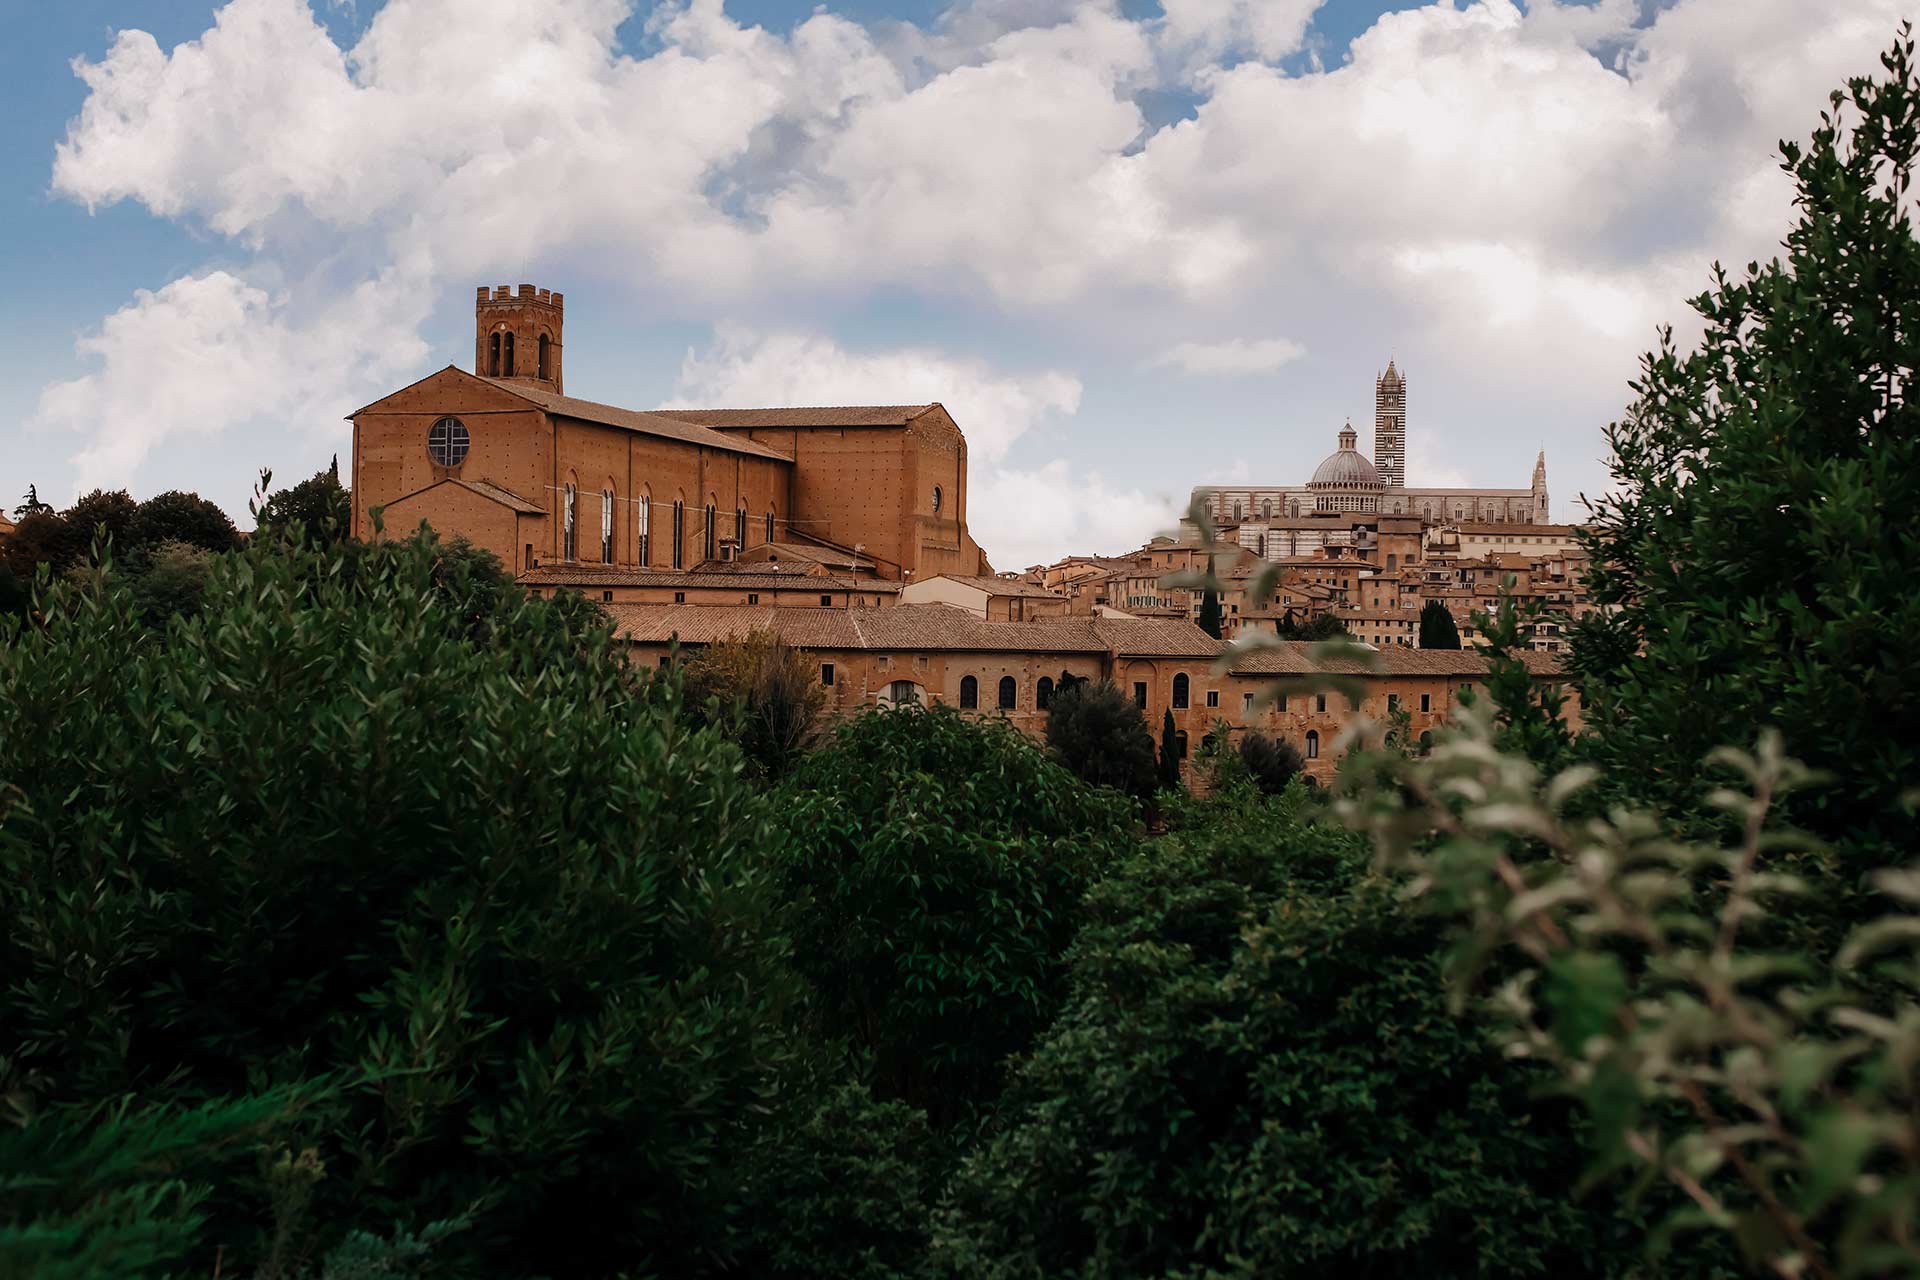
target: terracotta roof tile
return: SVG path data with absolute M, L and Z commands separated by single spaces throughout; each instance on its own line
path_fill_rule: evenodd
M 659 412 L 636 411 L 555 394 L 523 383 L 494 379 L 482 379 L 491 385 L 535 404 L 550 413 L 706 447 L 791 462 L 790 456 L 755 442 L 724 434 L 680 416 Z
M 929 581 L 940 578 L 980 589 L 994 595 L 1029 598 L 1042 598 L 1064 600 L 1063 596 L 1040 585 L 1023 580 L 972 575 L 938 574 L 919 581 Z
M 1488 673 L 1488 658 L 1478 650 L 1415 649 L 1392 645 L 1376 649 L 1368 662 L 1342 658 L 1317 661 L 1310 654 L 1315 646 L 1306 642 L 1268 641 L 1260 646 L 1240 651 L 1229 651 L 1227 668 L 1235 674 L 1301 675 L 1322 672 L 1341 674 L 1374 674 L 1420 676 L 1452 676 L 1482 678 Z M 1518 655 L 1531 673 L 1543 676 L 1561 675 L 1562 666 L 1553 655 L 1526 650 Z
M 835 427 L 840 426 L 902 426 L 936 407 L 932 402 L 917 405 L 877 406 L 844 406 L 722 409 L 666 408 L 659 411 L 688 422 L 719 429 Z

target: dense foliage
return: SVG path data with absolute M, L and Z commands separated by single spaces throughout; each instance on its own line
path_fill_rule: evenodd
M 1584 1157 L 1559 1105 L 1537 1100 L 1533 1074 L 1510 1067 L 1476 1027 L 1448 1016 L 1435 926 L 1408 909 L 1395 886 L 1368 876 L 1365 842 L 1309 818 L 1307 792 L 1297 787 L 1276 801 L 1240 789 L 1188 811 L 1189 828 L 1144 849 L 1092 892 L 1089 924 L 1073 947 L 1070 1002 L 1011 1085 L 1004 1124 L 961 1168 L 935 1232 L 940 1269 L 960 1276 L 1001 1277 L 1594 1275 L 1632 1246 L 1617 1220 L 1562 1201 Z
M 1078 901 L 1128 836 L 1134 813 L 1124 797 L 1084 785 L 1006 722 L 939 708 L 866 713 L 843 725 L 828 744 L 808 758 L 779 796 L 790 845 L 781 855 L 779 880 L 794 909 L 795 964 L 815 990 L 828 1035 L 849 1040 L 872 1064 L 876 1086 L 885 1096 L 907 1100 L 944 1124 L 999 1092 L 1005 1057 L 1026 1047 L 1054 1012 L 1060 994 L 1058 960 L 1079 924 Z
M 281 1121 L 278 1141 L 316 1155 L 300 1249 L 317 1251 L 351 1227 L 414 1229 L 472 1214 L 444 1248 L 507 1273 L 603 1274 L 647 1256 L 682 1274 L 710 1269 L 732 1249 L 725 1210 L 738 1192 L 743 1127 L 778 1097 L 795 1054 L 781 1008 L 795 993 L 771 919 L 768 809 L 739 779 L 739 752 L 718 736 L 682 727 L 670 693 L 634 685 L 601 627 L 581 626 L 575 607 L 528 599 L 487 559 L 421 539 L 336 553 L 270 545 L 213 563 L 199 615 L 151 632 L 113 571 L 53 587 L 46 623 L 0 649 L 0 700 L 14 716 L 0 743 L 0 905 L 10 926 L 0 944 L 0 1054 L 35 1079 L 34 1106 L 61 1112 L 123 1094 L 189 1108 L 274 1087 L 329 1082 L 332 1092 Z M 195 1254 L 203 1273 L 215 1243 L 242 1259 L 268 1248 L 269 1189 L 250 1171 L 221 1180 Z
M 1451 613 L 1440 600 L 1430 600 L 1423 606 L 1418 623 L 1418 647 L 1422 649 L 1461 649 L 1461 640 L 1457 625 Z
M 351 492 L 339 481 L 337 456 L 328 468 L 286 489 L 268 492 L 263 501 L 256 504 L 257 528 L 262 533 L 290 536 L 297 530 L 299 538 L 316 545 L 341 541 L 351 535 L 352 527 Z M 271 476 L 262 474 L 262 491 L 269 489 Z
M 777 778 L 788 772 L 815 738 L 827 695 L 812 664 L 770 629 L 760 629 L 741 637 L 706 646 L 686 663 L 684 685 L 688 704 L 713 722 L 727 729 L 762 776 Z
M 1045 740 L 1057 758 L 1078 776 L 1094 785 L 1110 787 L 1142 800 L 1152 797 L 1159 779 L 1154 743 L 1140 708 L 1113 682 L 1080 680 L 1057 688 L 1049 709 Z
M 1696 766 L 1716 745 L 1751 742 L 1759 725 L 1778 726 L 1791 753 L 1840 777 L 1839 785 L 1796 796 L 1790 816 L 1855 850 L 1856 871 L 1911 845 L 1911 817 L 1900 801 L 1920 769 L 1920 598 L 1906 586 L 1920 555 L 1920 411 L 1907 394 L 1920 361 L 1920 248 L 1911 223 L 1911 179 L 1920 142 L 1920 90 L 1908 35 L 1884 57 L 1884 79 L 1854 79 L 1805 147 L 1783 143 L 1783 168 L 1793 181 L 1800 218 L 1785 237 L 1785 258 L 1750 266 L 1739 280 L 1716 268 L 1712 290 L 1693 301 L 1706 325 L 1697 349 L 1682 355 L 1668 339 L 1646 361 L 1629 416 L 1609 430 L 1612 480 L 1586 542 L 1595 564 L 1588 588 L 1600 609 L 1574 643 L 1595 759 L 1606 766 L 1609 783 L 1680 811 L 1689 807 Z
M 1304 768 L 1304 762 L 1297 747 L 1284 737 L 1272 737 L 1252 729 L 1241 737 L 1238 748 L 1238 757 L 1247 777 L 1264 795 L 1279 795 Z

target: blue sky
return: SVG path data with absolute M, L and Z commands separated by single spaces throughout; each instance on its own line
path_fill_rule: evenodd
M 1434 0 L 843 0 L 817 5 L 768 0 L 555 0 L 534 10 L 505 0 L 71 0 L 18 8 L 0 52 L 14 143 L 0 155 L 0 214 L 16 306 L 0 314 L 0 502 L 34 484 L 58 503 L 91 486 L 197 489 L 240 513 L 257 469 L 297 479 L 347 447 L 345 413 L 435 367 L 469 360 L 472 286 L 530 280 L 568 293 L 568 391 L 625 404 L 943 400 L 972 443 L 974 530 L 1002 568 L 1076 550 L 1115 551 L 1160 528 L 1194 483 L 1303 479 L 1349 415 L 1367 436 L 1372 377 L 1392 354 L 1409 378 L 1410 481 L 1524 486 L 1535 449 L 1546 448 L 1558 517 L 1604 483 L 1601 436 L 1659 322 L 1680 322 L 1711 261 L 1766 254 L 1788 224 L 1772 141 L 1808 132 L 1827 89 L 1871 66 L 1901 14 L 1901 0 L 1582 0 Z

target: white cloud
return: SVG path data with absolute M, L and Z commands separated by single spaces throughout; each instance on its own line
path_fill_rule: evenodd
M 1153 367 L 1173 367 L 1191 375 L 1232 375 L 1271 372 L 1306 355 L 1305 348 L 1286 338 L 1269 339 L 1235 339 L 1214 343 L 1184 341 L 1176 344 L 1150 362 Z
M 1906 0 L 1852 0 L 1811 13 L 1805 0 L 1681 0 L 1638 29 L 1634 0 L 1444 0 L 1383 15 L 1333 68 L 1293 75 L 1273 64 L 1309 44 L 1315 0 L 1166 0 L 1163 14 L 1130 20 L 1114 0 L 965 0 L 927 30 L 816 13 L 784 36 L 737 23 L 718 0 L 670 0 L 651 10 L 639 53 L 618 43 L 638 0 L 386 0 L 353 49 L 335 46 L 306 0 L 229 0 L 203 37 L 166 52 L 142 32 L 121 32 L 100 61 L 76 65 L 88 94 L 54 160 L 53 191 L 94 208 L 124 199 L 213 230 L 254 257 L 229 273 L 203 271 L 133 301 L 86 341 L 97 371 L 46 390 L 37 420 L 78 430 L 88 476 L 126 475 L 155 444 L 324 407 L 335 422 L 377 377 L 417 374 L 419 323 L 437 295 L 484 280 L 560 275 L 695 320 L 804 310 L 812 333 L 836 304 L 895 294 L 1062 332 L 1071 362 L 1090 380 L 1157 367 L 1193 374 L 1265 371 L 1289 355 L 1283 339 L 1195 343 L 1187 333 L 1311 333 L 1317 360 L 1377 345 L 1483 399 L 1446 408 L 1477 427 L 1458 447 L 1530 460 L 1542 432 L 1591 452 L 1657 322 L 1680 320 L 1709 263 L 1768 253 L 1790 212 L 1772 144 L 1809 130 L 1829 88 L 1874 67 Z M 684 368 L 680 393 L 711 401 L 729 382 L 781 392 L 735 399 L 945 399 L 968 430 L 978 467 L 1002 462 L 1016 437 L 1076 412 L 1080 385 L 1062 375 L 1009 376 L 923 349 L 853 357 L 823 338 L 731 332 Z M 1117 479 L 1084 507 L 1139 507 L 1135 486 L 1162 470 L 1086 437 L 1070 448 Z M 195 384 L 196 333 L 245 353 L 249 367 L 214 389 Z M 1141 93 L 1172 88 L 1198 95 L 1194 116 L 1152 131 Z M 1030 494 L 1060 472 L 1007 472 L 999 491 Z M 1005 527 L 1040 517 L 1009 505 Z
M 78 343 L 82 355 L 101 364 L 97 371 L 45 388 L 32 425 L 77 433 L 86 439 L 75 460 L 80 489 L 126 486 L 151 450 L 190 437 L 218 438 L 245 424 L 264 421 L 339 438 L 344 414 L 390 389 L 423 359 L 426 349 L 415 335 L 425 307 L 418 283 L 396 273 L 363 283 L 313 309 L 298 305 L 298 295 L 269 292 L 223 270 L 175 280 L 158 291 L 143 291 Z
M 1063 425 L 1079 411 L 1082 387 L 1076 377 L 1058 370 L 1026 375 L 1001 374 L 984 362 L 927 349 L 852 352 L 819 335 L 788 333 L 763 334 L 738 326 L 726 326 L 708 351 L 688 351 L 669 407 L 700 406 L 942 402 L 967 436 L 969 451 L 969 527 L 996 566 L 1024 566 L 1057 553 L 1060 547 L 1092 545 L 1115 550 L 1134 546 L 1170 523 L 1171 499 L 1151 499 L 1136 491 L 1111 489 L 1098 472 L 1083 472 L 1063 458 L 1025 469 L 1003 465 L 1012 443 L 1042 427 Z

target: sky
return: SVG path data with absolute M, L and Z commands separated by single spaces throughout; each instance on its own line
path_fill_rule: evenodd
M 567 294 L 567 392 L 628 407 L 943 402 L 970 441 L 970 527 L 998 568 L 1130 547 L 1170 525 L 1195 484 L 1304 482 L 1349 417 L 1370 449 L 1373 379 L 1391 357 L 1408 381 L 1408 484 L 1526 487 L 1536 450 L 1546 450 L 1556 520 L 1607 485 L 1603 434 L 1664 323 L 1683 341 L 1711 267 L 1772 256 L 1792 214 L 1776 142 L 1809 134 L 1831 90 L 1871 70 L 1915 0 L 551 0 L 70 0 L 13 4 L 0 60 L 12 130 L 0 160 L 0 254 L 13 304 L 0 310 L 0 503 L 35 487 L 58 505 L 93 487 L 199 491 L 241 518 L 262 468 L 287 484 L 350 452 L 349 412 L 440 367 L 470 361 L 474 286 L 529 282 Z

